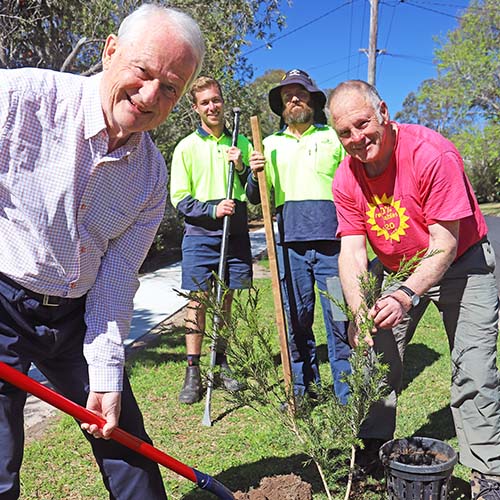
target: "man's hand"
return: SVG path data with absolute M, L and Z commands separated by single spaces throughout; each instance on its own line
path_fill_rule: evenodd
M 236 171 L 241 173 L 244 169 L 244 167 L 242 161 L 242 157 L 241 150 L 234 146 L 231 146 L 228 150 L 228 161 L 232 161 L 234 163 Z
M 218 218 L 222 218 L 226 216 L 230 216 L 234 214 L 236 205 L 234 200 L 228 199 L 224 199 L 217 205 L 216 212 L 216 217 Z
M 100 438 L 109 439 L 113 430 L 118 426 L 119 418 L 121 410 L 121 392 L 90 392 L 88 398 L 86 408 L 95 414 L 105 419 L 106 423 L 101 430 L 96 424 L 91 424 L 83 422 L 81 424 L 81 428 L 96 438 Z
M 355 322 L 350 321 L 348 325 L 348 339 L 349 345 L 353 348 L 357 347 L 359 343 L 359 330 Z
M 347 329 L 348 339 L 349 345 L 353 348 L 357 347 L 359 343 L 359 334 L 360 330 L 355 322 L 350 321 L 348 325 L 348 331 Z M 364 339 L 367 345 L 373 347 L 374 341 L 372 335 L 366 335 Z M 372 332 L 376 334 L 376 329 Z
M 411 308 L 411 300 L 404 292 L 396 291 L 394 293 L 385 296 L 378 299 L 373 307 L 369 312 L 369 316 L 373 319 L 376 327 L 383 329 L 390 329 L 398 325 L 405 318 L 407 313 Z
M 265 162 L 265 158 L 263 154 L 257 151 L 253 151 L 250 157 L 250 166 L 254 178 L 257 178 L 257 173 L 260 171 L 264 170 L 266 161 Z

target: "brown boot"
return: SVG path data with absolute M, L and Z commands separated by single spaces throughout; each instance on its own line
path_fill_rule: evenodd
M 200 370 L 199 366 L 187 366 L 185 376 L 183 387 L 179 395 L 179 401 L 184 404 L 192 404 L 197 402 L 201 400 L 202 394 L 202 390 Z
M 480 473 L 477 471 L 472 471 L 470 485 L 471 483 L 471 496 L 472 500 L 500 500 L 500 476 L 493 476 Z
M 376 479 L 382 479 L 384 476 L 384 469 L 379 457 L 379 448 L 388 440 L 373 438 L 363 438 L 364 448 L 362 449 L 357 449 L 356 453 L 354 477 L 355 481 L 360 481 L 364 480 L 369 476 L 370 476 Z

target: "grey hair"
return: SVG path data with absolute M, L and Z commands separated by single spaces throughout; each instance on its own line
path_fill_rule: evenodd
M 368 102 L 372 105 L 379 124 L 383 124 L 384 120 L 380 111 L 380 103 L 383 101 L 375 87 L 367 82 L 362 80 L 348 80 L 341 83 L 331 91 L 328 100 L 328 106 L 329 108 L 333 100 L 337 98 L 340 94 L 354 91 L 364 96 Z
M 118 38 L 122 41 L 133 41 L 140 33 L 140 29 L 149 23 L 158 22 L 158 18 L 171 26 L 177 35 L 183 39 L 190 47 L 196 59 L 197 63 L 196 70 L 186 86 L 186 91 L 200 73 L 205 53 L 205 43 L 200 28 L 194 19 L 187 14 L 175 8 L 169 8 L 153 3 L 144 3 L 124 19 L 120 25 L 118 32 Z

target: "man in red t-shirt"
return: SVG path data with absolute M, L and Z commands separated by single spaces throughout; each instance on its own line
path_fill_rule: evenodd
M 332 185 L 339 223 L 337 235 L 341 237 L 340 276 L 346 301 L 354 311 L 359 309 L 361 298 L 358 277 L 367 270 L 367 239 L 388 273 L 396 271 L 402 261 L 423 251 L 434 254 L 422 261 L 405 281 L 393 287 L 378 300 L 370 313 L 374 319 L 377 331 L 373 338 L 365 339 L 389 362 L 391 394 L 383 403 L 377 404 L 364 425 L 360 437 L 374 441 L 392 439 L 395 426 L 396 396 L 401 387 L 402 365 L 405 347 L 412 337 L 419 321 L 431 301 L 435 303 L 441 313 L 450 345 L 453 369 L 451 393 L 451 406 L 460 447 L 460 461 L 474 470 L 476 498 L 500 499 L 500 403 L 496 357 L 499 304 L 494 274 L 495 260 L 493 250 L 487 238 L 487 227 L 464 169 L 460 154 L 452 143 L 434 131 L 418 125 L 406 125 L 390 121 L 388 109 L 374 87 L 362 81 L 355 80 L 342 83 L 332 91 L 329 100 L 332 123 L 348 155 L 338 169 Z M 349 342 L 353 346 L 358 344 L 358 333 L 355 323 L 349 326 Z M 488 487 L 498 496 L 477 496 L 479 489 Z

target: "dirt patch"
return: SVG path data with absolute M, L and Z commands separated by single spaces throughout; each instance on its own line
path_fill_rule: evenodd
M 312 485 L 304 481 L 298 476 L 294 474 L 264 477 L 260 482 L 259 487 L 255 489 L 253 487 L 247 494 L 239 491 L 234 494 L 235 500 L 312 500 Z

